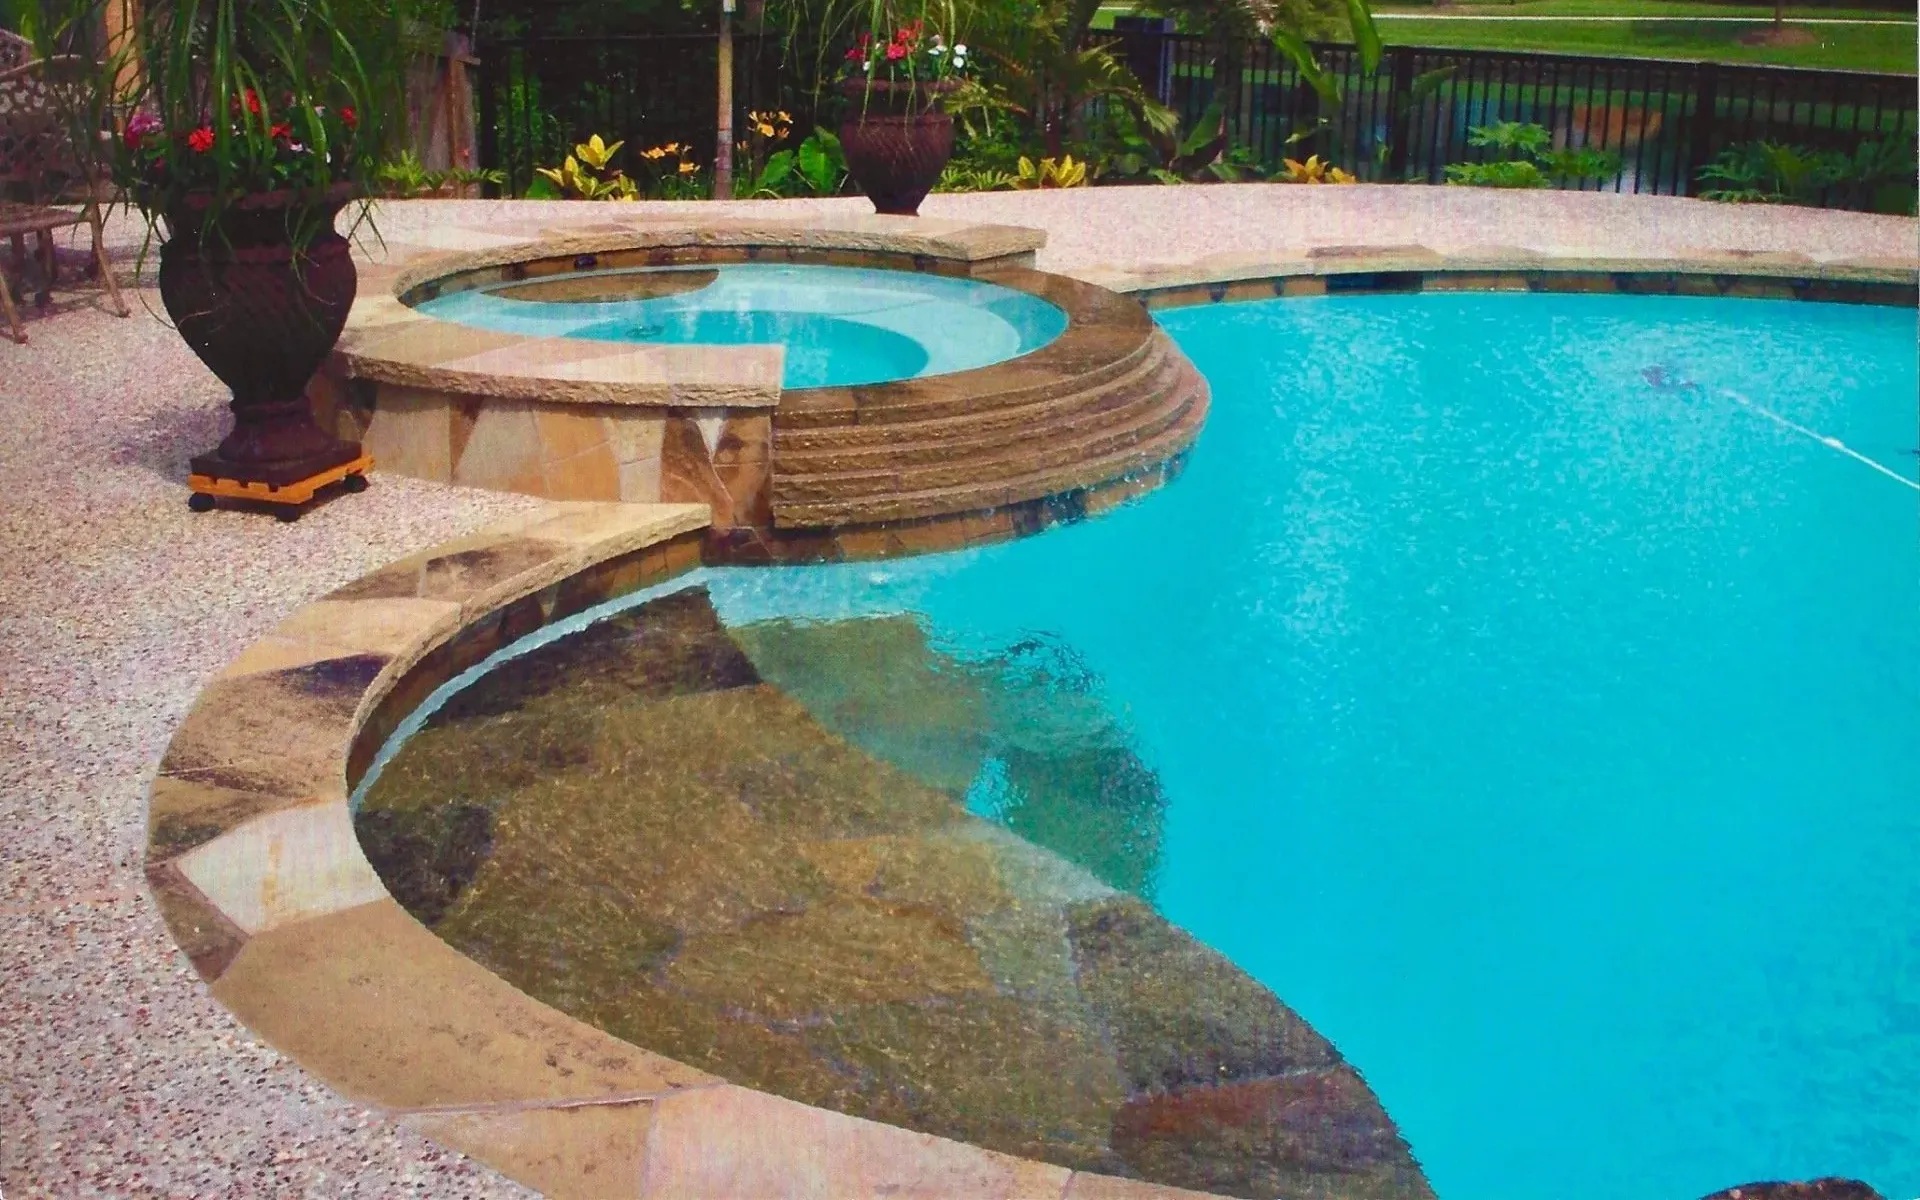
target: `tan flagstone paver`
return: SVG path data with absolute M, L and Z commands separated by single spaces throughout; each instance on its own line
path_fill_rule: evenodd
M 642 1097 L 714 1082 L 711 1076 L 623 1043 L 532 1000 L 450 948 L 386 898 L 252 937 L 213 987 L 214 994 L 254 1029 L 341 1092 L 394 1110 Z
M 646 1100 L 623 1103 L 574 1105 L 508 1112 L 418 1113 L 405 1118 L 405 1123 L 437 1141 L 462 1151 L 559 1200 L 623 1200 L 640 1195 L 641 1167 L 653 1121 L 654 1102 Z

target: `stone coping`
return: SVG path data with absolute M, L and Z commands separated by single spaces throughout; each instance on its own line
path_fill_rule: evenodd
M 1665 293 L 1782 298 L 1913 305 L 1920 286 L 1920 271 L 1909 258 L 1816 259 L 1799 253 L 1776 251 L 1713 251 L 1681 258 L 1549 254 L 1517 247 L 1485 246 L 1444 253 L 1420 245 L 1402 246 L 1324 246 L 1294 256 L 1224 253 L 1174 267 L 1079 270 L 1074 277 L 1136 297 L 1149 307 L 1370 290 L 1509 290 Z
M 351 378 L 500 399 L 677 407 L 773 408 L 780 403 L 784 351 L 781 347 L 629 344 L 522 335 L 478 329 L 434 319 L 412 307 L 422 299 L 499 282 L 626 267 L 736 261 L 791 261 L 886 267 L 951 274 L 973 274 L 1008 265 L 1029 266 L 1046 235 L 1018 227 L 876 216 L 840 216 L 830 221 L 728 220 L 666 225 L 645 218 L 565 227 L 518 240 L 491 235 L 476 249 L 455 252 L 391 245 L 388 263 L 361 267 L 362 286 L 334 356 L 337 370 Z
M 358 844 L 348 806 L 350 790 L 399 721 L 440 685 L 531 631 L 696 566 L 705 506 L 560 503 L 386 566 L 298 610 L 247 650 L 205 689 L 165 753 L 151 794 L 147 876 L 169 928 L 217 998 L 248 1026 L 336 1090 L 550 1195 L 670 1197 L 891 1195 L 1146 1200 L 1197 1194 L 1071 1170 L 804 1105 L 752 1090 L 630 1045 L 528 997 L 442 942 L 390 898 Z

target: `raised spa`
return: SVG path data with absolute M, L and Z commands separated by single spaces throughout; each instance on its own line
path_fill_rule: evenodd
M 1036 296 L 981 280 L 918 272 L 820 265 L 739 263 L 733 264 L 590 271 L 457 292 L 419 303 L 419 310 L 439 319 L 507 333 L 622 343 L 784 346 L 786 388 L 866 385 L 979 368 L 1027 354 L 1055 340 L 1068 326 L 1064 310 Z

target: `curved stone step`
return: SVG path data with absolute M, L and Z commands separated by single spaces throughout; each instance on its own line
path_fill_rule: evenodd
M 1104 329 L 1100 341 L 1071 354 L 1045 348 L 987 369 L 996 382 L 991 391 L 980 391 L 981 372 L 960 372 L 865 387 L 807 389 L 783 394 L 774 416 L 776 437 L 784 436 L 795 449 L 811 444 L 808 434 L 824 430 L 829 444 L 847 430 L 978 414 L 998 408 L 1020 407 L 1058 393 L 1063 378 L 1089 387 L 1125 374 L 1145 356 L 1155 352 L 1165 336 L 1140 309 L 1143 327 Z
M 774 502 L 775 524 L 786 528 L 868 524 L 990 509 L 1092 486 L 1165 461 L 1187 449 L 1202 427 L 1210 399 L 1207 384 L 1190 365 L 1184 365 L 1184 380 L 1174 391 L 1176 413 L 1159 432 L 1138 440 L 1122 440 L 1122 444 L 1098 455 L 998 479 L 874 496 L 804 502 Z
M 1116 425 L 1132 420 L 1132 412 L 1164 395 L 1172 385 L 1180 365 L 1164 353 L 1156 352 L 1125 377 L 1022 408 L 1002 410 L 976 418 L 949 418 L 940 421 L 881 427 L 900 430 L 901 438 L 867 445 L 820 447 L 797 451 L 775 442 L 776 481 L 894 469 L 966 459 L 977 459 L 1033 443 L 1035 438 L 1073 436 L 1100 425 Z
M 1174 365 L 1163 385 L 1141 393 L 1123 411 L 1090 413 L 1078 423 L 1034 431 L 1033 436 L 1008 445 L 994 446 L 976 454 L 954 454 L 921 463 L 887 464 L 877 469 L 805 476 L 779 475 L 774 482 L 773 501 L 802 503 L 919 492 L 1015 477 L 1073 464 L 1098 461 L 1109 453 L 1151 438 L 1179 419 L 1192 399 L 1180 366 Z

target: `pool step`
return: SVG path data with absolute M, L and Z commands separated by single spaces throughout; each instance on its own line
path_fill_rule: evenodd
M 779 444 L 776 440 L 773 510 L 777 526 L 798 527 L 868 524 L 991 509 L 1088 487 L 1158 465 L 1186 449 L 1200 429 L 1209 403 L 1207 384 L 1176 350 L 1165 355 L 1168 371 L 1152 370 L 1151 385 L 1136 379 L 1143 394 L 1128 396 L 1115 408 L 1091 412 L 1108 420 L 1032 429 L 1030 437 L 977 454 L 925 465 L 907 464 L 898 469 L 815 475 L 784 473 Z
M 990 410 L 1022 407 L 1060 394 L 1064 380 L 1074 390 L 1093 387 L 1126 375 L 1165 338 L 1135 300 L 1114 296 L 1096 302 L 1105 315 L 1097 333 L 1077 339 L 1074 351 L 1054 346 L 991 368 L 992 391 L 980 391 L 980 371 L 928 377 L 869 387 L 812 388 L 783 394 L 776 415 L 776 430 L 793 449 L 887 440 L 885 432 L 865 432 L 890 425 L 975 416 Z
M 776 476 L 773 502 L 805 502 L 925 491 L 1007 476 L 1010 469 L 1024 473 L 1099 459 L 1111 451 L 1147 439 L 1178 420 L 1190 400 L 1182 379 L 1185 365 L 1164 359 L 1158 369 L 1131 387 L 1102 398 L 1115 401 L 1111 406 L 1080 413 L 1067 419 L 1041 423 L 974 445 L 956 445 L 941 455 L 936 444 L 922 442 L 898 449 L 911 452 L 912 457 L 870 464 L 861 469 L 802 475 L 787 473 Z
M 883 471 L 985 456 L 1030 445 L 1036 436 L 1078 433 L 1130 419 L 1130 411 L 1164 392 L 1178 364 L 1157 345 L 1130 372 L 1118 378 L 1016 407 L 1000 408 L 961 417 L 863 427 L 848 432 L 885 435 L 880 441 L 868 435 L 856 441 L 836 442 L 824 438 L 825 430 L 809 430 L 809 444 L 798 446 L 776 430 L 775 453 L 783 477 L 815 479 L 865 471 Z
M 1031 420 L 1046 406 L 1072 402 L 1076 398 L 1094 396 L 1146 370 L 1169 354 L 1171 342 L 1157 331 L 1101 369 L 1069 378 L 1049 377 L 1043 385 L 1030 383 L 989 392 L 970 391 L 959 412 L 938 412 L 902 420 L 898 406 L 888 406 L 884 419 L 868 411 L 848 415 L 840 424 L 793 427 L 786 411 L 787 396 L 783 396 L 775 432 L 778 447 L 785 452 L 802 454 L 817 450 L 839 450 L 863 446 L 881 446 L 948 437 L 958 432 L 982 432 Z

